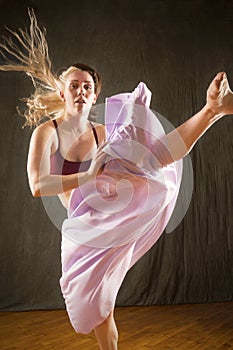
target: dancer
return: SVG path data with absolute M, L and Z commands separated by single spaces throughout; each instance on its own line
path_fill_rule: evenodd
M 31 22 L 29 34 L 21 30 L 19 34 L 15 32 L 11 32 L 28 54 L 21 52 L 11 40 L 8 44 L 0 44 L 1 48 L 19 60 L 17 64 L 9 62 L 0 67 L 1 70 L 24 71 L 31 77 L 35 87 L 34 94 L 26 100 L 27 108 L 24 115 L 26 119 L 25 125 L 36 126 L 30 141 L 27 172 L 31 191 L 34 197 L 58 195 L 62 203 L 68 210 L 68 217 L 64 222 L 62 230 L 62 276 L 60 282 L 70 320 L 76 332 L 87 333 L 94 330 L 100 349 L 105 350 L 117 350 L 118 334 L 114 318 L 114 305 L 118 290 L 128 270 L 160 237 L 173 211 L 178 193 L 182 174 L 182 158 L 188 154 L 199 138 L 219 119 L 225 115 L 233 113 L 233 94 L 230 89 L 226 75 L 223 71 L 216 75 L 208 88 L 205 106 L 196 114 L 170 133 L 166 135 L 158 120 L 149 109 L 151 95 L 144 83 L 140 83 L 133 92 L 113 96 L 106 100 L 105 125 L 90 120 L 91 108 L 96 102 L 101 89 L 101 80 L 99 74 L 92 68 L 84 64 L 72 64 L 58 76 L 53 73 L 44 34 L 38 26 L 34 12 L 30 9 L 29 14 Z

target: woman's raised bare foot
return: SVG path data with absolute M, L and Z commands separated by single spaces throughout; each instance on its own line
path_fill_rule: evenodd
M 226 73 L 224 72 L 219 72 L 212 81 L 209 86 L 207 92 L 207 107 L 208 107 L 213 111 L 216 116 L 217 114 L 220 118 L 221 117 L 228 114 L 233 114 L 233 93 L 230 88 Z

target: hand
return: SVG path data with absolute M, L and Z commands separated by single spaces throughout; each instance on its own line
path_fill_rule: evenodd
M 207 107 L 212 110 L 215 115 L 219 115 L 221 116 L 229 114 L 233 114 L 233 93 L 230 88 L 228 81 L 227 76 L 225 72 L 219 72 L 215 77 L 209 86 L 208 90 L 207 91 Z
M 95 155 L 92 160 L 91 164 L 87 172 L 87 174 L 91 180 L 92 179 L 94 178 L 101 172 L 101 168 L 105 163 L 106 161 L 109 156 L 103 150 L 104 148 L 107 144 L 107 142 L 104 142 L 100 144 Z

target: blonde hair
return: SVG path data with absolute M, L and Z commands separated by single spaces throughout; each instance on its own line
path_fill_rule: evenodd
M 46 33 L 46 28 L 40 29 L 33 9 L 28 9 L 30 21 L 30 27 L 29 31 L 20 29 L 16 32 L 6 28 L 13 36 L 9 38 L 3 37 L 5 43 L 0 43 L 0 53 L 6 60 L 6 64 L 0 66 L 0 70 L 5 71 L 23 71 L 30 77 L 35 88 L 34 92 L 30 97 L 21 99 L 26 102 L 27 108 L 22 115 L 18 108 L 19 113 L 27 120 L 23 126 L 38 126 L 45 117 L 51 119 L 63 115 L 65 110 L 65 102 L 60 98 L 60 93 L 69 74 L 75 70 L 85 70 L 92 76 L 95 87 L 95 92 L 99 95 L 101 88 L 101 79 L 97 72 L 92 68 L 84 64 L 79 63 L 72 65 L 67 68 L 58 76 L 53 72 L 51 62 L 48 51 L 48 45 L 45 37 Z M 6 57 L 6 54 L 16 58 L 19 63 L 15 63 Z M 18 45 L 15 44 L 15 38 Z

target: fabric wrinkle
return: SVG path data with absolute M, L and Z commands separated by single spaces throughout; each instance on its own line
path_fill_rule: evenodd
M 77 332 L 88 333 L 105 319 L 114 307 L 118 291 L 128 270 L 152 247 L 162 234 L 171 216 L 176 203 L 182 176 L 182 160 L 166 165 L 170 158 L 169 150 L 166 143 L 165 133 L 161 124 L 149 108 L 151 93 L 144 83 L 140 83 L 132 93 L 119 94 L 106 99 L 105 118 L 108 144 L 103 148 L 109 157 L 109 161 L 105 164 L 102 174 L 97 176 L 96 180 L 84 184 L 73 190 L 70 198 L 67 219 L 63 222 L 62 231 L 62 255 L 63 273 L 60 281 L 67 308 L 73 327 Z

